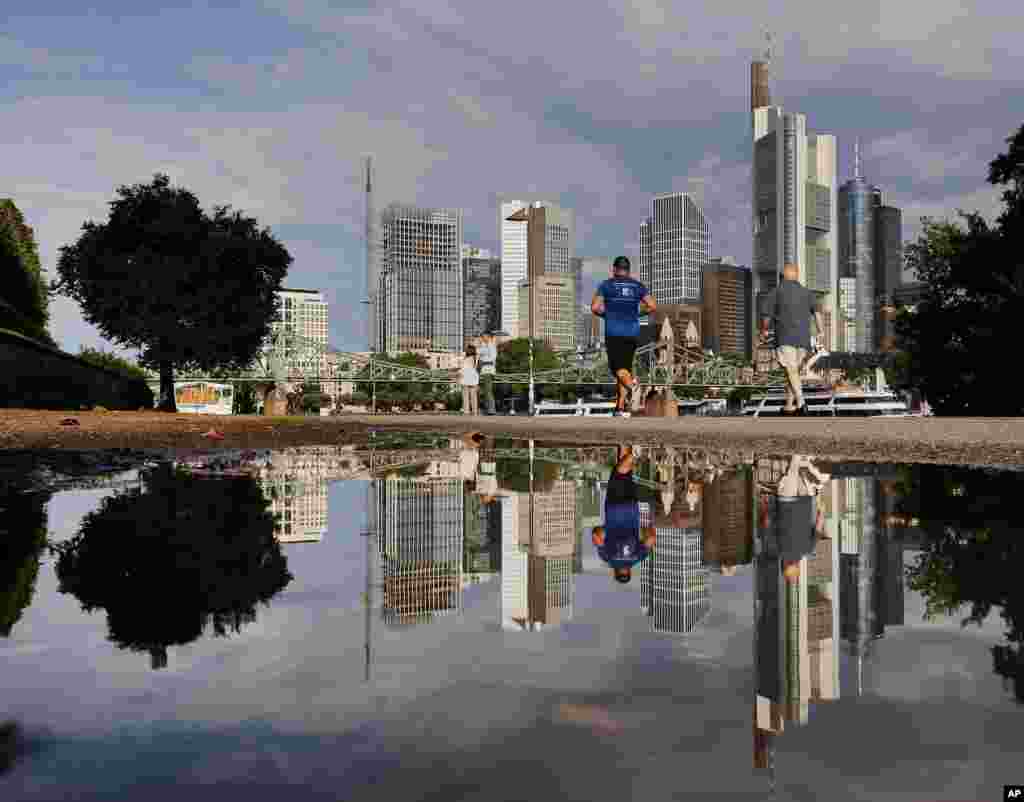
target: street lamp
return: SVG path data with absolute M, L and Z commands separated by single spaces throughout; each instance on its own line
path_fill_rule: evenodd
M 528 415 L 533 416 L 535 411 L 534 404 L 534 371 L 533 352 L 534 324 L 535 312 L 531 291 L 528 295 L 529 323 L 529 335 L 528 339 L 529 351 L 529 382 Z M 524 282 L 519 285 L 521 289 L 526 288 L 532 290 L 533 288 L 532 282 Z
M 510 337 L 509 333 L 503 330 L 492 330 L 487 333 L 492 337 Z M 492 389 L 492 393 L 490 398 L 492 403 L 494 403 L 494 399 L 493 386 Z M 495 404 L 495 409 L 497 408 Z
M 374 375 L 373 356 L 375 352 L 375 344 L 376 340 L 375 336 L 371 336 L 370 347 L 371 358 L 370 359 L 370 365 L 372 396 L 371 403 L 371 414 L 376 414 L 376 384 Z M 361 305 L 366 305 L 371 307 L 367 314 L 372 314 L 372 301 L 368 299 L 360 300 Z M 371 331 L 373 333 L 373 321 L 370 321 Z

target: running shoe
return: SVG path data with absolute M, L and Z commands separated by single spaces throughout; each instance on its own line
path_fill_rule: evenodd
M 614 410 L 613 413 L 613 417 L 629 418 L 632 414 L 628 411 L 622 410 Z

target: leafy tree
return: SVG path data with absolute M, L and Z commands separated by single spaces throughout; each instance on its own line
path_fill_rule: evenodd
M 1016 324 L 1024 314 L 1024 262 L 1021 257 L 1024 243 L 1024 126 L 1006 140 L 1010 148 L 990 163 L 988 182 L 1007 187 L 1002 196 L 1006 208 L 992 227 L 977 213 L 957 212 L 964 225 L 924 219 L 920 238 L 906 247 L 906 263 L 925 285 L 925 295 L 913 313 L 897 316 L 895 327 L 909 356 L 909 379 L 918 385 L 939 414 L 1013 416 L 1024 413 L 1024 405 L 1019 394 L 1006 392 L 1004 357 L 1005 344 L 1016 340 Z
M 49 312 L 49 300 L 32 228 L 26 225 L 22 214 L 11 199 L 2 199 L 0 203 L 0 309 L 5 327 L 55 347 L 56 343 L 48 332 Z
M 1013 683 L 1016 700 L 1024 703 L 1024 602 L 1024 587 L 1019 578 L 1019 567 L 1024 561 L 1024 540 L 1019 536 L 1024 524 L 1024 515 L 1006 500 L 1018 497 L 1022 490 L 1020 473 L 927 465 L 916 466 L 916 475 L 908 482 L 906 476 L 899 484 L 904 492 L 910 491 L 916 498 L 908 511 L 920 513 L 925 540 L 916 563 L 907 568 L 908 587 L 924 596 L 926 618 L 955 614 L 965 607 L 970 610 L 962 625 L 981 624 L 995 606 L 1000 608 L 1000 615 L 1007 626 L 1006 643 L 992 649 L 994 670 Z
M 130 360 L 121 357 L 111 352 L 81 346 L 78 356 L 85 361 L 96 366 L 118 371 L 144 380 L 148 378 L 146 370 Z
M 85 222 L 79 240 L 61 248 L 58 263 L 59 280 L 51 291 L 74 298 L 82 307 L 84 316 L 109 339 L 142 350 L 141 365 L 160 371 L 160 410 L 175 411 L 174 371 L 220 367 L 241 371 L 253 361 L 270 332 L 270 323 L 275 314 L 275 297 L 292 259 L 267 229 L 259 230 L 256 220 L 224 206 L 215 207 L 212 217 L 203 211 L 195 195 L 184 189 L 171 187 L 167 175 L 156 174 L 152 183 L 120 187 L 106 223 Z
M 87 611 L 105 609 L 110 640 L 123 649 L 149 653 L 154 669 L 167 666 L 167 646 L 187 644 L 199 638 L 208 625 L 216 636 L 225 636 L 256 620 L 256 604 L 266 604 L 293 579 L 275 535 L 275 521 L 259 483 L 247 476 L 218 479 L 191 476 L 165 463 L 144 475 L 145 491 L 135 489 L 103 499 L 99 509 L 86 515 L 76 536 L 54 547 L 58 555 L 56 570 L 60 592 L 73 594 Z
M 496 373 L 516 373 L 529 374 L 529 354 L 530 338 L 523 337 L 510 340 L 499 345 L 496 366 Z M 533 338 L 534 369 L 535 373 L 558 368 L 560 364 L 558 357 L 546 340 Z M 503 400 L 509 397 L 525 395 L 528 391 L 529 383 L 495 385 L 496 400 Z M 539 385 L 538 392 L 544 392 Z M 557 389 L 552 391 L 557 395 Z
M 0 636 L 9 637 L 14 626 L 32 600 L 42 554 L 45 547 L 48 523 L 46 507 L 50 494 L 16 492 L 12 487 L 10 492 L 0 496 L 0 507 L 4 511 L 0 518 Z
M 526 459 L 503 459 L 496 462 L 495 466 L 497 482 L 501 488 L 519 493 L 527 493 L 531 491 L 530 472 L 530 461 Z M 534 459 L 532 489 L 533 493 L 543 493 L 552 491 L 560 473 L 560 466 L 556 463 Z
M 237 381 L 233 383 L 233 414 L 256 414 L 258 408 L 255 387 L 251 382 Z
M 309 414 L 319 414 L 321 407 L 328 405 L 330 399 L 329 395 L 321 391 L 319 383 L 315 382 L 305 382 L 302 387 L 302 393 L 301 408 L 304 413 Z

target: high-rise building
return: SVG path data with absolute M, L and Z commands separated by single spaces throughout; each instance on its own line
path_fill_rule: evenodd
M 588 300 L 584 297 L 583 280 L 583 273 L 584 259 L 580 257 L 572 257 L 570 261 L 574 277 L 576 313 L 574 335 L 574 343 L 578 346 L 585 346 L 589 344 L 591 327 L 590 320 L 591 316 Z
M 699 303 L 701 297 L 703 272 L 710 256 L 710 230 L 702 208 L 696 199 L 689 193 L 672 193 L 655 197 L 652 202 L 652 214 L 641 223 L 640 232 L 641 253 L 640 266 L 640 279 L 660 304 Z
M 277 452 L 273 455 L 271 464 L 261 470 L 260 479 L 261 487 L 270 504 L 270 509 L 275 518 L 275 536 L 281 543 L 320 542 L 327 533 L 328 485 L 327 477 L 316 469 L 317 455 L 308 453 L 315 448 L 303 449 L 304 454 L 297 454 Z
M 461 256 L 463 217 L 461 210 L 434 209 L 393 204 L 382 211 L 379 253 L 380 273 L 376 301 L 377 328 L 376 351 L 391 354 L 403 352 L 453 354 L 462 353 L 464 340 L 463 311 L 463 270 Z
M 644 613 L 651 618 L 651 631 L 672 634 L 688 634 L 710 611 L 710 575 L 703 557 L 703 531 L 699 528 L 658 527 L 656 547 L 640 566 L 641 580 L 641 603 Z
M 499 203 L 499 228 L 501 236 L 502 329 L 514 335 L 520 331 L 518 293 L 522 283 L 544 274 L 563 274 L 572 282 L 572 261 L 574 246 L 574 216 L 572 211 L 544 201 L 527 202 L 513 200 Z
M 797 264 L 801 283 L 818 294 L 826 327 L 823 346 L 833 351 L 836 337 L 834 308 L 837 294 L 836 204 L 835 137 L 830 135 L 806 133 L 806 116 L 770 104 L 767 62 L 755 62 L 751 72 L 751 97 L 753 152 L 752 194 L 755 295 L 759 299 L 778 284 L 785 263 Z
M 315 344 L 313 350 L 300 350 L 298 356 L 288 358 L 285 363 L 287 369 L 306 372 L 316 367 L 313 363 L 315 359 L 314 352 L 318 346 L 321 355 L 319 368 L 323 372 L 326 368 L 326 354 L 328 339 L 328 306 L 321 291 L 302 289 L 291 289 L 283 288 L 275 293 L 277 311 L 271 322 L 271 333 L 283 331 Z M 327 391 L 326 385 L 322 390 Z
M 501 328 L 501 271 L 500 260 L 491 257 L 490 251 L 463 245 L 462 252 L 464 304 L 464 336 L 467 341 L 476 338 L 489 331 L 495 331 Z
M 576 344 L 575 288 L 569 276 L 549 275 L 540 275 L 520 287 L 519 301 L 518 336 L 527 338 L 531 333 L 531 318 L 535 319 L 532 331 L 533 338 L 546 340 L 554 350 L 571 350 Z
M 747 565 L 753 560 L 754 521 L 751 513 L 754 503 L 754 483 L 752 477 L 737 471 L 719 476 L 715 481 L 705 484 L 703 492 L 703 537 L 704 559 L 706 563 L 722 566 Z
M 703 274 L 702 315 L 703 327 L 703 347 L 717 353 L 729 353 L 740 354 L 746 359 L 752 359 L 753 347 L 752 333 L 754 327 L 752 274 L 748 268 L 726 263 L 720 258 L 712 258 L 705 267 Z

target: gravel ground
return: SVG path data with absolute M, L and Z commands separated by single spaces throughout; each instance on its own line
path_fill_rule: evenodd
M 325 417 L 207 416 L 150 412 L 71 412 L 0 409 L 0 449 L 79 449 L 124 448 L 139 449 L 272 448 L 319 444 L 346 444 L 364 439 L 369 428 L 415 431 L 463 432 L 477 430 L 488 434 L 582 443 L 630 442 L 687 445 L 696 448 L 740 449 L 768 454 L 810 453 L 837 459 L 877 462 L 919 462 L 978 465 L 1024 465 L 1024 418 L 991 418 L 759 419 L 701 417 L 608 419 L 590 418 L 465 417 L 457 415 L 352 415 Z M 201 437 L 212 428 L 224 434 L 223 440 Z M 75 418 L 79 425 L 60 425 L 65 418 Z

